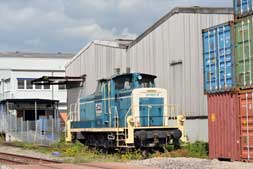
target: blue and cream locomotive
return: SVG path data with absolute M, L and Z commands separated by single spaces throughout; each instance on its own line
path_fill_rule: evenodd
M 67 129 L 67 140 L 77 139 L 86 144 L 91 146 L 107 148 L 118 148 L 122 147 L 129 148 L 133 148 L 154 147 L 165 144 L 178 142 L 182 134 L 176 125 L 170 127 L 170 116 L 167 103 L 167 90 L 155 87 L 154 79 L 155 81 L 156 76 L 138 73 L 131 73 L 114 76 L 109 79 L 103 79 L 98 81 L 97 89 L 94 94 L 81 98 L 79 103 L 80 113 L 79 121 L 69 121 Z

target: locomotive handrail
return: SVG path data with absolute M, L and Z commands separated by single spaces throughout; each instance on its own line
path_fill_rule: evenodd
M 132 107 L 131 104 L 126 114 L 125 115 L 124 120 L 125 118 L 125 129 L 128 127 L 127 122 L 127 118 L 130 111 Z M 126 139 L 127 134 L 127 130 L 125 130 L 125 141 L 127 138 Z
M 132 107 L 131 104 L 126 114 L 125 115 L 124 120 L 125 118 L 125 128 L 127 128 L 127 117 L 129 116 L 127 116 L 129 113 Z

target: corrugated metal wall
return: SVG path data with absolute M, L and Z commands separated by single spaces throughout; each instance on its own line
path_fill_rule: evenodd
M 92 43 L 88 48 L 77 57 L 76 57 L 74 61 L 66 67 L 66 75 L 69 76 L 80 76 L 86 74 L 86 83 L 85 85 L 86 91 L 83 93 L 87 95 L 92 93 L 95 91 L 98 79 L 107 78 L 111 77 L 113 75 L 115 67 L 116 68 L 120 68 L 122 72 L 125 72 L 127 64 L 126 63 L 126 50 L 124 49 L 102 45 Z
M 210 14 L 188 14 L 180 13 L 174 15 L 146 36 L 136 44 L 127 50 L 127 59 L 128 67 L 131 67 L 131 71 L 135 71 L 154 74 L 158 76 L 156 83 L 158 87 L 166 88 L 168 91 L 169 104 L 178 104 L 181 110 L 178 110 L 188 116 L 207 116 L 207 99 L 203 92 L 203 76 L 202 41 L 202 37 L 201 30 L 230 20 L 234 17 L 232 15 Z

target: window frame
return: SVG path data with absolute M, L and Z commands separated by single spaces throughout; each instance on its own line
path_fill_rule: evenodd
M 43 90 L 51 90 L 51 87 L 52 86 L 48 85 L 43 84 L 42 87 L 43 85 Z M 50 88 L 45 88 L 45 86 L 48 86 Z
M 59 84 L 58 86 L 58 90 L 62 91 L 65 90 L 66 90 L 66 84 Z M 62 89 L 61 86 L 64 86 Z
M 25 89 L 28 90 L 34 90 L 34 86 L 31 81 L 33 80 L 30 79 L 26 79 L 25 82 L 26 86 L 25 84 Z M 28 86 L 31 86 L 31 88 L 28 88 Z M 31 83 L 28 83 L 29 82 Z
M 26 80 L 23 78 L 17 78 L 17 89 L 20 90 L 26 90 Z M 23 83 L 23 88 L 18 87 L 20 86 L 19 83 L 22 79 Z

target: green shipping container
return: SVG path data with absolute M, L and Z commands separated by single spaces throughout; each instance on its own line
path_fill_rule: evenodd
M 235 61 L 236 65 L 235 70 L 236 79 L 237 87 L 244 89 L 247 88 L 252 88 L 253 86 L 253 35 L 253 17 L 249 16 L 238 20 L 235 24 Z

